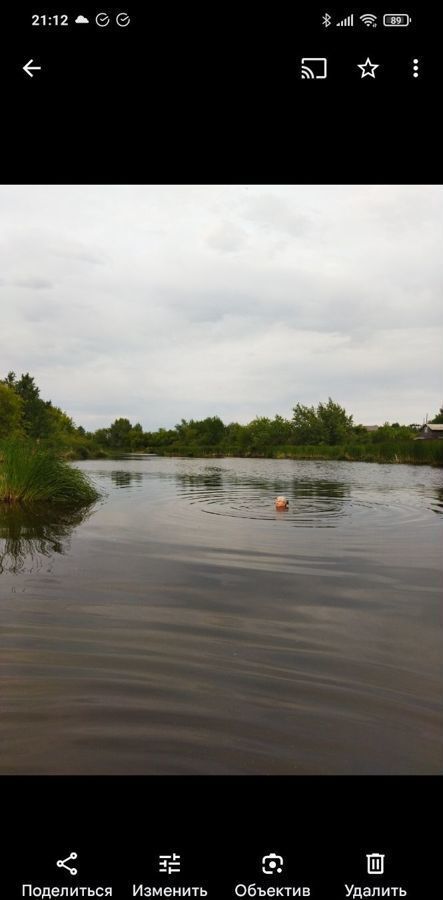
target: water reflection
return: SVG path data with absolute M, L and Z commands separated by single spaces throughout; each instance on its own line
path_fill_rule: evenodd
M 177 483 L 184 491 L 201 493 L 202 487 L 211 490 L 222 487 L 224 481 L 228 481 L 225 475 L 230 474 L 218 467 L 208 467 L 201 473 L 196 473 L 182 472 L 176 473 L 176 479 Z M 245 483 L 245 478 L 242 482 Z
M 443 514 L 443 488 L 436 488 L 434 494 L 434 496 L 431 503 L 430 507 L 434 513 L 439 514 Z
M 119 488 L 127 488 L 134 484 L 139 484 L 143 481 L 143 476 L 140 472 L 126 471 L 111 471 L 111 479 L 114 484 Z
M 83 461 L 77 465 L 96 481 L 104 498 L 88 515 L 80 511 L 0 509 L 0 561 L 5 575 L 0 578 L 0 629 L 2 636 L 2 774 L 181 775 L 335 775 L 436 774 L 442 771 L 441 714 L 441 536 L 443 496 L 442 472 L 426 467 L 283 460 L 197 460 L 146 459 Z M 283 492 L 291 500 L 287 514 L 274 511 L 274 497 Z
M 64 554 L 69 548 L 69 540 L 74 529 L 82 523 L 90 514 L 90 508 L 56 508 L 49 504 L 40 504 L 36 507 L 26 507 L 15 504 L 0 503 L 0 574 L 8 572 L 15 574 L 34 571 L 40 568 L 44 559 L 56 554 Z

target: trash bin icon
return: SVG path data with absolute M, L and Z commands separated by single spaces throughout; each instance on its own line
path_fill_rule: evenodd
M 367 864 L 367 870 L 368 874 L 373 874 L 380 875 L 384 873 L 384 864 L 385 854 L 375 853 L 366 854 Z

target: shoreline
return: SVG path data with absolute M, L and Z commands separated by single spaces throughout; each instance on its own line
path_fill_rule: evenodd
M 417 466 L 426 465 L 435 468 L 443 468 L 443 454 L 441 459 L 406 457 L 394 452 L 393 456 L 367 452 L 361 455 L 353 455 L 348 451 L 341 450 L 334 453 L 316 452 L 305 452 L 296 454 L 276 452 L 272 454 L 243 454 L 204 452 L 195 453 L 191 452 L 160 452 L 148 449 L 136 451 L 129 449 L 118 452 L 109 453 L 101 452 L 96 455 L 92 454 L 87 456 L 73 455 L 68 456 L 69 461 L 83 461 L 101 459 L 124 459 L 130 456 L 187 459 L 259 459 L 305 461 L 317 460 L 322 461 L 333 461 L 354 462 L 390 465 L 412 465 Z

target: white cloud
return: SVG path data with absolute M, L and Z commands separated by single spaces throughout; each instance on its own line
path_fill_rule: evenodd
M 94 428 L 124 414 L 148 428 L 174 424 L 182 417 L 219 414 L 226 420 L 244 421 L 256 414 L 289 414 L 295 402 L 315 403 L 330 396 L 348 407 L 357 421 L 420 421 L 425 413 L 436 411 L 443 399 L 438 377 L 442 320 L 442 217 L 441 188 L 430 186 L 7 186 L 0 188 L 0 301 L 2 309 L 0 348 L 2 371 L 31 371 L 45 396 L 68 411 L 79 422 Z
M 246 232 L 239 226 L 230 222 L 222 222 L 215 227 L 208 235 L 207 242 L 209 246 L 224 253 L 229 253 L 239 251 L 244 247 L 247 240 Z

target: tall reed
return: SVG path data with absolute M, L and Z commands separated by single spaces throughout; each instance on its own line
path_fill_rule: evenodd
M 62 504 L 81 505 L 89 504 L 98 499 L 98 493 L 86 475 L 60 458 L 55 452 L 40 448 L 30 442 L 21 440 L 8 440 L 0 445 L 0 501 L 12 503 L 31 503 L 45 501 Z

